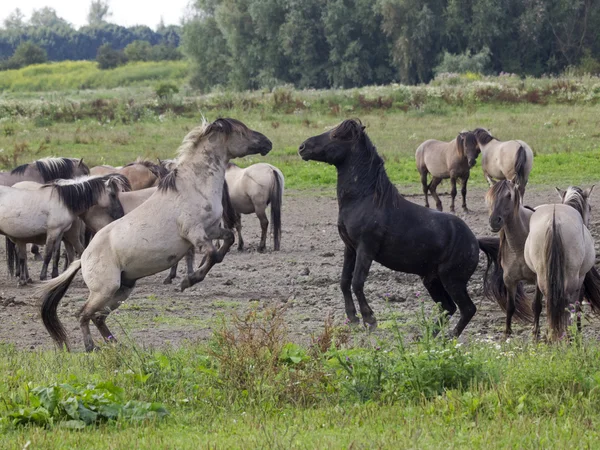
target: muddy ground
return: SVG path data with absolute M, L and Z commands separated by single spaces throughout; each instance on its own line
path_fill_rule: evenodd
M 322 330 L 325 318 L 331 313 L 336 323 L 344 324 L 345 316 L 339 281 L 344 248 L 337 232 L 337 203 L 333 192 L 323 193 L 287 192 L 284 199 L 282 251 L 271 252 L 272 240 L 268 245 L 268 252 L 260 255 L 256 250 L 259 238 L 259 226 L 255 216 L 243 216 L 246 250 L 242 253 L 232 250 L 221 264 L 215 267 L 203 282 L 181 293 L 178 286 L 185 266 L 180 263 L 179 276 L 172 285 L 162 285 L 166 272 L 140 280 L 128 301 L 108 319 L 107 323 L 117 338 L 125 338 L 125 333 L 139 345 L 144 347 L 174 345 L 187 341 L 206 340 L 220 317 L 229 317 L 233 312 L 242 313 L 252 307 L 261 308 L 271 305 L 285 305 L 290 339 L 301 342 L 309 342 L 312 335 Z M 433 304 L 417 276 L 393 272 L 374 262 L 364 290 L 380 324 L 379 334 L 390 328 L 392 319 L 405 322 L 414 320 L 424 298 L 425 309 L 431 312 Z M 17 288 L 16 281 L 8 278 L 6 268 L 3 263 L 0 267 L 0 342 L 10 342 L 23 349 L 51 348 L 52 343 L 41 322 L 34 292 L 40 281 L 26 287 Z M 461 337 L 461 341 L 482 337 L 502 338 L 504 314 L 497 305 L 482 297 L 482 279 L 485 257 L 481 254 L 479 267 L 469 283 L 469 293 L 479 310 Z M 77 275 L 59 309 L 59 316 L 64 322 L 74 348 L 84 349 L 76 315 L 87 296 L 87 290 L 80 275 Z M 485 191 L 472 189 L 467 196 L 471 214 L 458 213 L 478 236 L 490 235 L 487 210 L 483 198 Z M 558 200 L 553 188 L 527 191 L 526 203 L 533 206 Z M 591 322 L 585 324 L 585 334 L 600 335 L 600 320 L 592 318 Z M 600 217 L 596 213 L 590 226 L 597 242 L 600 228 Z M 513 328 L 516 335 L 529 336 L 530 326 L 515 324 Z M 41 264 L 29 258 L 31 274 L 38 278 Z M 599 194 L 592 202 L 593 214 L 600 202 Z M 407 198 L 423 205 L 422 195 Z M 449 197 L 445 195 L 441 198 L 446 209 L 449 204 Z M 99 341 L 99 335 L 94 328 L 94 336 Z M 4 248 L 0 256 L 4 260 Z M 389 303 L 385 297 L 395 300 Z

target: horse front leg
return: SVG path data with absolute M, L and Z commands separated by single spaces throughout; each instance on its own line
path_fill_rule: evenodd
M 219 228 L 218 232 L 213 236 L 205 236 L 195 240 L 196 245 L 200 248 L 206 249 L 206 254 L 202 264 L 198 269 L 184 278 L 181 283 L 181 291 L 182 291 L 202 281 L 210 270 L 214 265 L 222 262 L 225 256 L 235 241 L 234 233 L 229 229 Z M 221 247 L 217 250 L 211 240 L 218 239 L 223 240 Z
M 61 244 L 60 240 L 56 245 L 56 249 L 53 253 L 53 261 L 51 274 L 51 278 L 55 278 L 58 277 L 59 271 Z
M 359 320 L 356 314 L 356 310 L 351 291 L 351 286 L 356 259 L 356 251 L 347 245 L 345 245 L 344 258 L 342 271 L 340 285 L 344 300 L 346 314 L 350 323 L 354 324 L 358 324 Z
M 17 264 L 19 268 L 19 277 L 18 286 L 23 286 L 27 285 L 27 283 L 33 281 L 29 277 L 27 266 L 27 253 L 26 244 L 18 243 L 20 244 L 16 244 L 16 250 L 18 262 Z
M 506 320 L 505 331 L 504 335 L 505 339 L 509 338 L 512 334 L 512 318 L 516 309 L 515 303 L 515 299 L 517 290 L 518 282 L 514 282 L 511 280 L 506 280 L 505 278 L 504 282 L 506 286 L 507 293 L 506 314 Z
M 463 210 L 465 213 L 469 213 L 469 208 L 468 210 L 466 201 L 467 189 L 467 183 L 469 178 L 469 174 L 467 171 L 467 173 L 461 180 L 461 185 L 462 205 Z
M 441 182 L 442 180 L 441 178 L 433 177 L 429 187 L 430 192 L 436 203 L 436 206 L 437 210 L 441 211 L 443 210 L 442 203 L 436 191 L 437 187 Z
M 450 211 L 455 214 L 455 198 L 457 194 L 456 179 L 456 177 L 451 177 L 451 204 Z
M 351 286 L 358 301 L 360 311 L 362 316 L 363 322 L 368 328 L 373 329 L 377 327 L 377 322 L 373 312 L 368 303 L 364 294 L 364 284 L 367 278 L 373 259 L 369 256 L 365 250 L 359 247 L 356 253 L 356 258 L 354 270 L 352 276 Z
M 243 251 L 244 246 L 244 242 L 242 236 L 242 228 L 241 215 L 235 226 L 238 236 L 238 245 L 237 250 L 241 252 L 242 251 Z

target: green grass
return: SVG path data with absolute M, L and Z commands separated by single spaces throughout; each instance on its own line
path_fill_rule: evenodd
M 470 111 L 453 108 L 443 114 L 422 114 L 417 111 L 401 112 L 365 112 L 358 115 L 367 126 L 368 133 L 386 160 L 386 169 L 392 180 L 408 193 L 420 192 L 419 179 L 415 166 L 414 151 L 421 142 L 429 138 L 451 140 L 461 129 L 487 125 L 502 140 L 518 138 L 529 143 L 536 154 L 530 185 L 579 184 L 595 181 L 600 170 L 600 134 L 597 130 L 597 118 L 600 113 L 600 105 L 505 105 L 503 106 L 484 105 Z M 47 155 L 83 157 L 90 166 L 100 164 L 121 165 L 132 161 L 139 156 L 168 158 L 173 156 L 184 135 L 201 120 L 199 112 L 194 118 L 169 115 L 159 117 L 152 114 L 134 123 L 101 122 L 93 120 L 84 120 L 73 123 L 42 123 L 36 126 L 36 119 L 6 120 L 0 123 L 0 149 L 4 149 L 3 155 L 9 155 L 25 143 L 27 150 L 16 159 L 19 163 Z M 335 169 L 322 163 L 304 162 L 297 156 L 297 147 L 306 138 L 318 134 L 340 122 L 345 116 L 324 114 L 309 111 L 297 114 L 234 110 L 207 111 L 208 120 L 224 115 L 239 118 L 248 125 L 266 134 L 274 143 L 273 151 L 265 157 L 253 156 L 239 162 L 244 166 L 259 161 L 266 161 L 280 168 L 286 177 L 286 187 L 294 189 L 332 188 L 336 183 Z M 470 185 L 484 187 L 485 183 L 479 164 L 472 170 Z
M 182 61 L 136 62 L 110 70 L 99 70 L 95 61 L 64 61 L 30 66 L 16 70 L 3 71 L 0 77 L 0 91 L 19 92 L 32 92 L 72 90 L 105 88 L 106 89 L 128 86 L 147 86 L 152 83 L 169 82 L 181 85 L 188 75 L 188 62 Z
M 329 345 L 321 350 L 289 344 L 278 314 L 251 315 L 218 329 L 207 345 L 185 345 L 176 349 L 145 351 L 132 345 L 108 346 L 94 354 L 51 352 L 20 352 L 9 346 L 0 346 L 0 438 L 0 448 L 22 449 L 29 440 L 32 448 L 66 449 L 71 448 L 367 448 L 592 448 L 599 437 L 600 409 L 600 344 L 575 338 L 574 342 L 549 345 L 514 341 L 503 345 L 483 340 L 464 345 L 442 339 L 431 339 L 430 322 L 422 317 L 412 324 L 424 335 L 420 341 L 409 343 L 403 338 L 404 327 L 362 346 L 352 343 L 357 339 L 366 342 L 360 331 L 356 337 L 343 328 L 324 327 L 319 345 Z M 65 384 L 82 387 L 83 397 L 99 384 L 122 390 L 116 401 L 124 404 L 130 401 L 160 403 L 169 413 L 168 417 L 131 421 L 122 417 L 87 425 L 81 431 L 65 428 L 66 421 L 57 411 L 51 424 L 15 425 L 8 413 L 24 414 L 19 408 L 35 408 L 38 402 L 32 392 L 34 388 Z

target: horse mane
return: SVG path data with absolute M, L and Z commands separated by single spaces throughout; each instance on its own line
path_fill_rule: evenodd
M 459 133 L 459 134 L 456 138 L 456 144 L 457 152 L 460 157 L 464 157 L 465 156 L 464 147 L 465 142 L 465 138 L 463 133 Z
M 73 214 L 77 214 L 90 208 L 96 205 L 100 197 L 104 194 L 111 183 L 116 183 L 117 187 L 122 191 L 131 191 L 131 187 L 127 178 L 119 174 L 109 174 L 104 176 L 94 177 L 85 176 L 74 179 L 62 179 L 58 180 L 53 183 L 44 185 L 44 187 L 51 187 L 57 194 L 60 200 Z
M 29 166 L 29 164 L 28 163 L 19 166 L 15 168 L 10 172 L 12 176 L 13 175 L 23 175 L 26 170 Z
M 587 201 L 585 197 L 581 188 L 574 186 L 569 186 L 566 191 L 563 200 L 562 204 L 568 205 L 572 207 L 579 212 L 583 219 L 586 211 Z
M 210 123 L 204 120 L 202 124 L 192 129 L 184 138 L 182 143 L 177 151 L 179 161 L 194 152 L 200 141 L 209 136 L 215 132 L 223 133 L 226 137 L 235 132 L 245 135 L 250 131 L 248 127 L 240 121 L 232 118 L 217 118 L 214 122 Z
M 385 170 L 384 162 L 377 150 L 366 133 L 364 132 L 365 128 L 359 119 L 349 119 L 343 121 L 339 126 L 332 130 L 332 137 L 337 138 L 343 138 L 351 140 L 353 148 L 357 145 L 362 145 L 364 152 L 368 153 L 369 157 L 369 168 L 375 166 L 377 171 L 373 181 L 375 189 L 374 200 L 375 204 L 380 208 L 390 201 L 393 207 L 398 207 L 401 195 L 395 186 L 389 179 Z
M 75 166 L 75 160 L 68 158 L 44 158 L 34 162 L 35 166 L 45 183 L 58 179 L 68 179 L 73 177 Z
M 163 165 L 159 165 L 152 162 L 148 160 L 138 157 L 135 161 L 128 164 L 123 167 L 129 167 L 135 165 L 141 165 L 145 167 L 155 176 L 160 179 L 167 175 L 170 171 Z
M 158 190 L 162 192 L 166 192 L 170 190 L 177 192 L 176 181 L 178 169 L 176 168 L 169 172 L 159 180 Z
M 473 131 L 474 136 L 479 143 L 483 145 L 485 145 L 494 139 L 495 139 L 488 130 L 487 130 L 483 128 L 478 128 Z

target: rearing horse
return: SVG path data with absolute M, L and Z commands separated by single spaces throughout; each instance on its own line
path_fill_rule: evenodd
M 364 294 L 364 284 L 373 260 L 393 270 L 419 275 L 433 300 L 441 305 L 448 315 L 452 316 L 458 307 L 461 316 L 453 331 L 454 336 L 459 336 L 477 310 L 467 291 L 467 284 L 479 262 L 479 248 L 478 241 L 464 221 L 453 215 L 434 211 L 406 200 L 399 193 L 387 176 L 383 161 L 358 120 L 346 120 L 337 127 L 320 135 L 309 138 L 298 148 L 301 159 L 320 161 L 334 165 L 337 170 L 337 195 L 339 207 L 338 229 L 345 246 L 341 283 L 347 317 L 353 323 L 359 322 L 352 296 L 351 287 L 357 297 L 363 321 L 367 326 L 376 327 L 376 320 Z
M 220 226 L 223 211 L 222 196 L 226 167 L 229 159 L 258 153 L 265 155 L 272 149 L 272 142 L 262 134 L 249 128 L 235 119 L 218 119 L 212 123 L 206 123 L 191 130 L 184 139 L 179 151 L 177 168 L 160 181 L 158 190 L 150 198 L 124 217 L 109 224 L 98 232 L 79 260 L 74 262 L 62 275 L 45 285 L 41 291 L 41 317 L 46 328 L 57 344 L 68 346 L 67 335 L 57 316 L 57 306 L 79 269 L 91 294 L 80 312 L 80 325 L 87 352 L 95 348 L 88 323 L 92 320 L 106 341 L 114 339 L 105 322 L 110 312 L 118 307 L 131 293 L 137 280 L 169 268 L 193 246 L 204 248 L 207 258 L 195 272 L 184 279 L 181 284 L 182 290 L 203 280 L 214 264 L 221 262 L 234 241 L 234 233 Z M 218 239 L 225 241 L 218 250 L 211 241 Z

